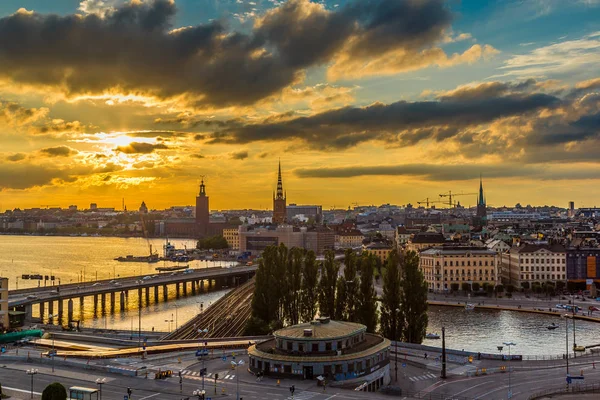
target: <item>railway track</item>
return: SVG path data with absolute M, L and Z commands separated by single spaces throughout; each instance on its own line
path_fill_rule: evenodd
M 251 304 L 254 291 L 254 278 L 235 289 L 231 291 L 209 307 L 203 313 L 199 314 L 173 332 L 162 338 L 161 340 L 177 340 L 225 337 L 238 337 L 243 335 L 245 326 L 251 314 Z M 207 329 L 208 333 L 200 332 Z

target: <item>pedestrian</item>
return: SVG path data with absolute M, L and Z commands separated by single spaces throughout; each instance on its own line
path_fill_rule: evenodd
M 426 359 L 427 359 L 428 356 L 426 352 L 424 355 L 425 360 Z

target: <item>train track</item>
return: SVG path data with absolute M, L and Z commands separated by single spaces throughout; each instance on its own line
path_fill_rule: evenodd
M 254 278 L 235 289 L 231 291 L 209 307 L 202 313 L 196 316 L 176 330 L 161 339 L 162 340 L 188 340 L 204 338 L 233 337 L 238 337 L 243 335 L 245 326 L 251 314 L 251 306 L 254 289 Z M 200 332 L 206 330 L 209 332 Z

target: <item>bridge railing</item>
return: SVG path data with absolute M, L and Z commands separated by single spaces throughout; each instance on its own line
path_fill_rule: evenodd
M 527 400 L 534 400 L 545 397 L 549 395 L 565 393 L 600 393 L 600 383 L 584 384 L 574 384 L 567 386 L 566 382 L 563 386 L 551 388 L 546 389 L 529 396 Z

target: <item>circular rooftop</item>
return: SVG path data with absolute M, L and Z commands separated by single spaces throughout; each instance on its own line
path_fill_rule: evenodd
M 366 331 L 366 326 L 362 324 L 342 321 L 334 321 L 327 318 L 319 318 L 317 320 L 284 328 L 273 333 L 276 338 L 291 339 L 313 340 L 334 339 L 348 337 Z

